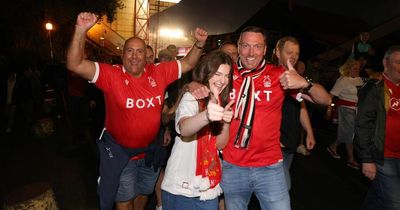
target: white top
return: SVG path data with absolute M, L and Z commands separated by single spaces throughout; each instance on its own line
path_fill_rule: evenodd
M 359 86 L 359 87 L 363 85 L 363 80 L 359 77 L 351 78 L 353 77 L 340 76 L 336 81 L 334 86 L 330 92 L 332 95 L 336 96 L 340 99 L 349 101 L 357 103 L 358 99 L 357 95 L 358 91 L 357 86 Z
M 180 195 L 188 197 L 200 197 L 200 200 L 205 200 L 214 199 L 222 193 L 222 190 L 219 184 L 212 189 L 204 188 L 204 182 L 208 182 L 208 188 L 209 186 L 209 179 L 203 179 L 199 176 L 195 177 L 197 156 L 197 142 L 196 135 L 189 137 L 185 137 L 185 141 L 182 141 L 181 137 L 177 136 L 170 156 L 166 167 L 164 179 L 161 186 L 162 189 L 176 195 Z M 182 98 L 176 112 L 175 123 L 175 127 L 178 134 L 180 133 L 178 122 L 182 117 L 186 117 L 196 115 L 199 111 L 198 103 L 194 97 L 189 93 L 185 93 Z

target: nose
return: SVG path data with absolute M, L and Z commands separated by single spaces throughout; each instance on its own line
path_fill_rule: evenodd
M 249 49 L 249 55 L 252 56 L 254 55 L 254 46 L 251 46 Z
M 222 75 L 219 80 L 221 81 L 219 82 L 223 85 L 224 85 L 226 81 L 225 77 L 226 79 L 225 75 Z

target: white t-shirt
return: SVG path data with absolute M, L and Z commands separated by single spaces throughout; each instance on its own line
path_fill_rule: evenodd
M 351 78 L 353 77 L 340 76 L 336 81 L 334 86 L 330 92 L 332 95 L 336 96 L 340 99 L 349 101 L 357 103 L 358 101 L 358 97 L 357 95 L 358 91 L 357 87 L 363 85 L 363 80 L 359 77 Z
M 222 190 L 219 184 L 212 189 L 200 192 L 200 183 L 203 181 L 200 176 L 195 177 L 197 156 L 197 136 L 194 135 L 190 137 L 185 137 L 184 141 L 182 141 L 181 137 L 177 136 L 168 161 L 165 172 L 164 179 L 160 188 L 172 194 L 190 197 L 200 197 L 200 200 L 205 200 L 214 199 L 222 193 Z M 180 132 L 178 121 L 183 117 L 189 117 L 197 114 L 199 111 L 198 103 L 194 97 L 189 93 L 185 93 L 182 98 L 176 112 L 175 123 L 175 127 L 178 135 Z

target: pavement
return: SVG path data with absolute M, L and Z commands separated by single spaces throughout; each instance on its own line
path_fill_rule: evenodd
M 52 186 L 58 207 L 62 210 L 93 210 L 98 208 L 96 190 L 96 183 L 98 175 L 98 162 L 95 144 L 95 134 L 88 135 L 91 140 L 84 140 L 78 143 L 72 144 L 70 129 L 63 116 L 53 116 L 52 119 L 55 125 L 55 132 L 48 136 L 44 137 L 35 136 L 30 126 L 20 122 L 24 120 L 20 118 L 11 133 L 0 132 L 2 146 L 0 148 L 0 195 L 1 209 L 6 198 L 12 192 L 32 183 L 45 182 Z M 292 209 L 297 210 L 350 210 L 359 209 L 367 190 L 369 183 L 367 179 L 362 175 L 360 170 L 356 170 L 346 166 L 344 147 L 339 147 L 339 153 L 343 159 L 333 159 L 326 150 L 326 146 L 336 139 L 336 127 L 332 124 L 324 122 L 315 129 L 317 144 L 309 157 L 296 154 L 291 170 L 292 176 L 292 188 L 290 192 L 291 197 Z M 257 200 L 253 195 L 248 209 L 260 210 Z M 155 209 L 154 195 L 152 195 L 146 209 L 151 210 Z

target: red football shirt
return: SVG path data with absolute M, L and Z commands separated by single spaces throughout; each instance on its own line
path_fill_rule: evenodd
M 386 132 L 385 137 L 384 156 L 390 158 L 400 158 L 400 139 L 399 135 L 400 125 L 400 87 L 393 83 L 384 76 L 384 81 L 388 88 L 390 94 L 389 105 L 389 109 L 387 113 L 386 120 Z
M 247 167 L 258 167 L 271 165 L 283 159 L 280 144 L 280 131 L 282 106 L 284 95 L 284 91 L 281 86 L 279 81 L 279 77 L 285 70 L 281 67 L 266 65 L 266 68 L 260 76 L 254 80 L 255 102 L 255 111 L 252 131 L 249 144 L 247 149 L 239 148 L 234 147 L 234 143 L 240 123 L 240 119 L 233 119 L 231 123 L 229 141 L 223 152 L 224 160 L 235 165 Z M 237 101 L 238 95 L 243 79 L 235 69 L 234 76 L 233 89 L 231 95 L 231 99 Z
M 96 74 L 92 82 L 103 91 L 105 99 L 106 110 L 105 127 L 118 143 L 126 147 L 135 148 L 145 147 L 154 140 L 159 130 L 165 89 L 172 82 L 180 77 L 181 73 L 180 61 L 174 61 L 165 63 L 147 65 L 143 74 L 138 79 L 132 76 L 120 65 L 96 64 Z

